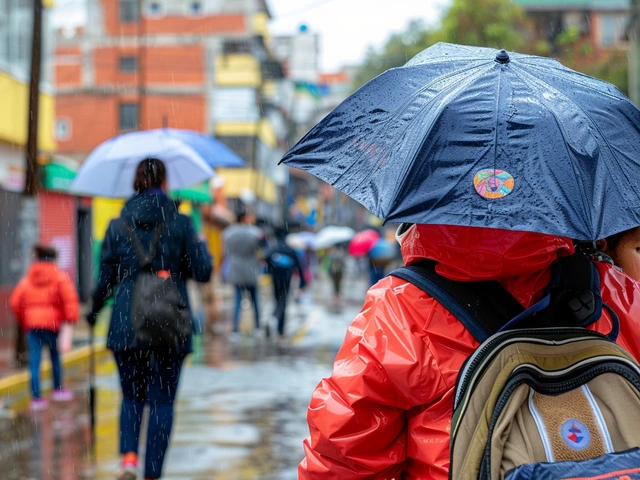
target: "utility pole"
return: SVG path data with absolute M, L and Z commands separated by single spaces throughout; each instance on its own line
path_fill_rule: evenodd
M 23 193 L 20 204 L 18 232 L 20 251 L 20 277 L 26 272 L 31 260 L 31 249 L 39 240 L 38 223 L 38 205 L 37 192 L 39 183 L 37 158 L 38 154 L 39 87 L 40 81 L 42 37 L 42 0 L 33 0 L 33 17 L 31 63 L 30 79 L 29 88 L 27 137 L 25 163 L 25 179 Z M 16 330 L 16 352 L 26 352 L 25 338 L 19 326 Z
M 28 133 L 26 149 L 26 157 L 25 182 L 23 194 L 31 198 L 37 194 L 38 182 L 38 165 L 37 161 L 38 149 L 39 94 L 41 62 L 42 38 L 42 0 L 33 0 L 33 27 L 29 92 Z

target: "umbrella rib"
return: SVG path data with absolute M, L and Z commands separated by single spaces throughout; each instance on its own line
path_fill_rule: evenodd
M 416 164 L 418 162 L 408 162 L 409 164 L 404 168 L 399 177 L 401 179 L 398 183 L 391 197 L 394 199 L 388 211 L 392 212 L 399 200 L 398 194 L 403 190 L 408 180 L 412 187 L 416 179 L 409 174 Z M 455 98 L 460 94 L 472 83 L 478 78 L 470 77 L 466 82 L 462 82 L 446 90 L 440 92 L 433 98 L 435 99 L 445 92 Z M 416 150 L 416 154 L 420 152 L 424 146 L 427 138 L 423 138 L 419 146 Z M 429 128 L 429 130 L 435 122 L 437 120 L 434 118 Z M 425 106 L 420 112 L 426 108 Z M 414 119 L 418 116 L 416 115 Z
M 588 112 L 582 108 L 566 95 L 554 87 L 544 82 L 547 85 L 560 95 L 561 95 L 569 102 L 582 112 L 589 121 L 591 125 L 598 133 L 610 152 L 628 183 L 629 185 L 633 185 L 633 183 L 627 174 L 625 169 L 621 165 L 616 154 L 615 150 L 604 134 Z M 535 82 L 535 78 L 524 69 L 519 72 L 529 77 L 533 77 Z M 560 127 L 560 123 L 553 111 L 548 108 L 547 109 L 554 117 L 559 125 Z M 635 194 L 637 199 L 640 201 L 640 194 L 635 189 L 631 189 Z M 514 71 L 525 83 L 529 83 L 514 70 Z M 605 166 L 610 173 L 609 167 L 605 161 Z
M 382 128 L 387 123 L 398 117 L 401 113 L 403 108 L 405 108 L 420 94 L 433 85 L 433 84 L 451 76 L 456 75 L 484 66 L 488 65 L 492 67 L 494 65 L 483 62 L 482 64 L 471 67 L 448 74 L 430 82 L 413 93 L 410 98 L 394 111 L 391 117 L 377 125 L 372 135 Z M 420 114 L 427 109 L 444 94 L 458 89 L 458 93 L 462 93 L 462 87 L 465 87 L 473 81 L 475 77 L 469 77 L 467 83 L 455 84 L 448 88 L 440 91 L 427 103 L 421 107 L 411 120 L 407 121 L 410 126 Z M 366 150 L 363 150 L 360 154 L 356 156 L 349 166 L 332 182 L 332 185 L 337 184 L 343 177 L 355 164 L 359 162 L 364 155 Z M 370 180 L 377 170 L 373 170 L 369 175 L 367 175 L 352 188 L 348 192 L 356 192 L 361 185 Z M 412 164 L 404 167 L 401 177 L 410 171 Z M 384 152 L 387 153 L 395 146 L 390 145 L 385 148 Z M 397 193 L 404 184 L 403 179 L 394 193 Z M 423 148 L 424 140 L 415 151 L 418 152 Z M 394 204 L 392 204 L 391 209 L 393 208 Z

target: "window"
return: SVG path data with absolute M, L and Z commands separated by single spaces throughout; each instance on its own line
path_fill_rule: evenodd
M 165 14 L 165 6 L 163 0 L 152 0 L 147 3 L 147 10 L 149 15 L 154 16 L 160 16 Z
M 69 140 L 71 136 L 71 123 L 70 119 L 66 118 L 57 118 L 55 122 L 55 139 L 62 141 Z
M 616 15 L 605 14 L 600 16 L 600 43 L 602 47 L 611 46 L 615 45 L 616 41 Z
M 139 21 L 140 12 L 138 6 L 138 0 L 119 0 L 119 7 L 120 23 L 134 23 Z
M 120 130 L 123 131 L 136 130 L 138 127 L 138 104 L 134 103 L 121 103 L 119 110 L 119 122 Z
M 135 73 L 137 70 L 137 58 L 132 56 L 123 56 L 119 58 L 119 69 L 121 73 Z
M 203 6 L 201 1 L 189 1 L 188 4 L 188 10 L 190 14 L 194 15 L 198 15 L 202 14 L 203 10 Z

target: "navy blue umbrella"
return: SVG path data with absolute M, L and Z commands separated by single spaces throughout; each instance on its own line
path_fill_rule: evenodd
M 640 111 L 613 85 L 575 72 L 552 59 L 481 48 L 439 43 L 417 55 L 403 67 L 388 70 L 355 92 L 308 133 L 283 159 L 284 164 L 308 171 L 355 199 L 384 221 L 479 226 L 562 235 L 581 240 L 596 240 L 640 224 Z

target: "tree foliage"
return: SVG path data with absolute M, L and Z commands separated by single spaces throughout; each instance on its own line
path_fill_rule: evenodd
M 452 4 L 444 14 L 439 25 L 434 27 L 429 27 L 419 20 L 412 21 L 403 32 L 392 34 L 380 50 L 370 48 L 354 79 L 354 87 L 357 88 L 388 69 L 401 66 L 418 53 L 439 41 L 461 44 L 498 48 L 551 57 L 554 53 L 563 64 L 589 75 L 609 81 L 626 93 L 627 86 L 628 61 L 623 51 L 598 51 L 584 34 L 575 28 L 569 28 L 550 40 L 538 39 L 523 10 L 510 0 L 453 0 Z

